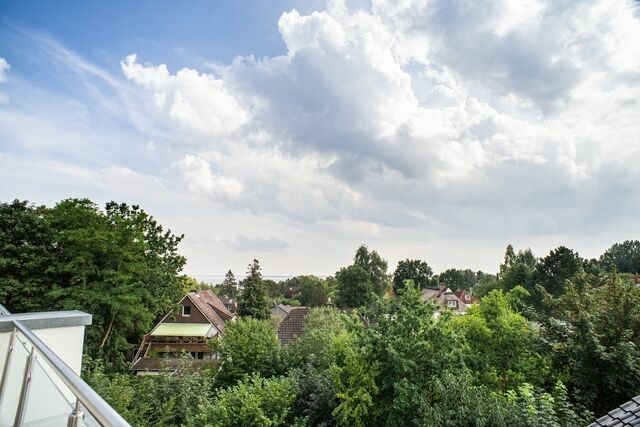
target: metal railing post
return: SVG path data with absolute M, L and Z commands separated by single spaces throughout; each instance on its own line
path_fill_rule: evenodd
M 80 407 L 80 403 L 79 399 L 76 399 L 76 402 L 74 410 L 69 414 L 68 420 L 67 427 L 76 427 L 81 426 L 85 415 L 83 411 L 81 411 Z
M 8 368 L 11 361 L 11 357 L 13 352 L 14 341 L 17 330 L 14 328 L 13 332 L 11 333 L 9 342 L 8 351 L 5 360 L 5 364 L 3 368 L 2 375 L 0 379 L 0 401 L 1 403 L 4 396 L 6 385 L 7 379 L 6 379 L 8 372 Z
M 91 414 L 100 425 L 111 427 L 130 426 L 116 411 L 85 382 L 56 354 L 39 338 L 28 328 L 18 320 L 13 320 L 13 323 L 18 332 L 33 346 L 32 353 L 37 350 L 38 357 L 46 362 L 47 364 L 69 390 L 73 393 L 83 406 L 86 411 Z M 31 364 L 31 356 L 27 364 Z
M 31 373 L 32 369 L 33 361 L 35 357 L 35 348 L 33 345 L 31 351 L 27 359 L 25 367 L 22 386 L 15 418 L 14 426 L 21 426 L 26 410 L 27 400 L 31 382 Z

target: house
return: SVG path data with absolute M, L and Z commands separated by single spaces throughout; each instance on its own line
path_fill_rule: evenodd
M 454 293 L 458 298 L 466 304 L 468 305 L 473 304 L 477 304 L 481 301 L 476 297 L 474 296 L 467 290 L 463 289 L 459 289 L 454 292 Z
M 282 319 L 286 318 L 292 308 L 291 306 L 283 304 L 280 303 L 271 309 L 271 315 L 274 316 L 278 317 Z
M 432 300 L 438 303 L 441 307 L 453 310 L 457 313 L 462 314 L 465 312 L 471 303 L 467 304 L 451 290 L 445 286 L 442 286 L 438 289 L 424 289 L 422 295 L 423 302 Z M 464 293 L 460 295 L 464 297 Z
M 220 300 L 227 309 L 230 312 L 235 314 L 237 312 L 238 304 L 237 300 L 236 298 L 232 298 L 225 296 L 219 296 Z
M 280 325 L 278 329 L 278 338 L 281 344 L 287 344 L 292 341 L 297 337 L 301 336 L 304 330 L 309 315 L 312 309 L 308 307 L 291 307 L 289 312 Z
M 235 315 L 229 311 L 218 297 L 209 290 L 190 292 L 182 298 L 177 308 L 168 313 L 144 338 L 133 360 L 132 369 L 135 373 L 157 373 L 165 365 L 173 366 L 178 364 L 182 353 L 189 353 L 193 358 L 193 364 L 199 366 L 215 359 L 215 353 L 211 346 L 212 340 L 219 339 L 224 332 L 225 324 L 234 320 Z
M 599 418 L 587 427 L 602 427 L 635 426 L 640 425 L 640 395 L 639 395 L 603 416 Z

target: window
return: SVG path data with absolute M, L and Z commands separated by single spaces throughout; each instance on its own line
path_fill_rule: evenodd
M 446 303 L 447 307 L 452 308 L 457 308 L 457 301 L 455 300 L 447 300 Z
M 467 294 L 465 294 L 465 300 L 468 301 L 470 300 L 470 296 Z
M 191 313 L 191 306 L 182 306 L 182 316 L 185 317 L 190 317 Z

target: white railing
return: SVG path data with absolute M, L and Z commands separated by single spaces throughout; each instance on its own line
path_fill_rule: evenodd
M 12 320 L 13 330 L 10 335 L 6 356 L 0 379 L 0 427 L 11 426 L 130 426 L 127 422 L 110 406 L 54 352 L 24 324 L 18 320 Z

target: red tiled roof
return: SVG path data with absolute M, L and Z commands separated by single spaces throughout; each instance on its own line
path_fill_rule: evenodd
M 309 314 L 311 309 L 308 307 L 295 307 L 290 310 L 288 315 L 284 318 L 278 330 L 278 338 L 282 344 L 286 344 L 298 337 L 302 335 Z
M 470 294 L 470 292 L 464 289 L 457 289 L 454 294 L 462 301 L 466 304 L 474 304 L 479 303 L 479 299 Z M 469 295 L 469 299 L 466 299 L 465 295 Z
M 225 322 L 235 317 L 224 305 L 214 293 L 210 291 L 200 291 L 196 292 L 190 292 L 188 296 L 209 321 L 221 331 L 224 331 Z

